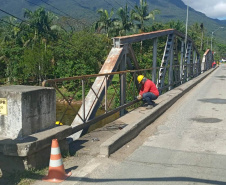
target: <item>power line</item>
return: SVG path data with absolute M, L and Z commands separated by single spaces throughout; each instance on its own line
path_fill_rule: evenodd
M 37 4 L 27 0 L 24 0 L 27 2 L 37 6 L 41 8 L 45 8 L 44 9 L 49 11 L 55 14 L 63 17 L 64 15 L 62 13 L 58 13 L 49 9 L 45 7 L 40 6 Z M 77 19 L 72 18 L 74 17 L 69 17 L 71 18 L 78 22 L 78 23 L 82 23 L 81 24 L 86 26 L 86 24 L 82 22 Z M 71 24 L 70 27 L 72 27 Z M 69 23 L 68 22 L 68 24 L 69 24 Z
M 15 16 L 1 9 L 0 10 L 1 11 L 7 14 L 12 16 L 13 17 L 22 21 L 23 22 L 25 22 L 29 24 L 30 23 L 26 21 L 17 17 L 18 16 Z M 24 31 L 32 33 L 34 33 L 29 30 L 21 29 L 23 28 L 19 27 L 16 25 L 3 20 L 3 19 L 0 20 L 6 23 L 14 26 L 19 28 Z M 72 46 L 75 47 L 76 47 L 76 46 L 67 41 L 60 38 L 58 39 L 60 40 L 67 43 Z M 62 46 L 64 46 L 58 43 L 56 44 L 58 44 Z M 57 43 L 54 41 L 53 41 L 53 42 Z M 47 34 L 49 34 L 48 32 Z
M 1 21 L 5 23 L 13 26 L 19 28 L 19 29 L 29 33 L 34 33 L 29 30 L 23 29 L 20 27 L 16 25 L 4 20 L 0 18 L 0 22 Z M 68 49 L 73 49 L 65 45 L 59 43 L 54 40 L 53 39 L 53 43 L 56 43 L 58 45 Z M 64 42 L 63 43 L 65 42 L 69 44 L 74 47 L 77 47 L 72 44 L 60 38 L 58 39 Z
M 113 1 L 117 2 L 115 3 L 119 5 L 119 7 L 123 6 L 121 5 L 115 0 Z
M 0 18 L 0 22 L 1 21 L 8 24 L 21 29 L 20 27 L 16 25 L 4 20 Z
M 0 10 L 0 11 L 15 18 L 23 22 L 27 22 L 26 21 L 22 19 L 11 14 L 1 9 Z
M 58 13 L 49 9 L 45 7 L 40 6 L 37 4 L 27 0 L 24 0 L 29 3 L 37 6 L 41 8 L 43 8 L 51 12 L 56 14 L 57 15 L 63 16 Z
M 72 17 L 68 14 L 64 12 L 50 4 L 42 0 L 39 0 L 46 4 L 57 10 L 62 13 L 68 16 L 69 17 L 74 18 Z
M 115 6 L 114 8 L 113 5 L 105 0 L 104 1 L 110 5 L 113 9 L 115 8 L 117 11 L 117 8 Z
M 86 26 L 86 24 L 82 22 L 77 19 L 76 19 L 70 15 L 66 13 L 54 6 L 49 3 L 46 2 L 42 0 L 39 0 L 46 4 L 57 10 L 62 13 L 75 20 Z
M 135 4 L 136 6 L 135 2 L 133 6 L 130 1 L 126 0 L 127 4 L 130 4 L 133 8 Z

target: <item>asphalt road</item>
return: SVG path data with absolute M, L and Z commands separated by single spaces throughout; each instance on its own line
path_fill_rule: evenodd
M 75 179 L 71 179 L 70 183 L 84 185 L 88 184 L 125 185 L 144 185 L 142 184 L 167 185 L 216 184 L 226 184 L 226 64 L 222 65 L 177 102 L 151 125 L 158 125 L 156 132 L 148 137 L 143 144 L 139 147 L 130 155 L 123 160 L 114 164 L 107 162 L 104 166 L 103 164 L 96 167 L 84 176 L 79 178 L 79 176 Z M 105 159 L 103 159 L 102 164 Z

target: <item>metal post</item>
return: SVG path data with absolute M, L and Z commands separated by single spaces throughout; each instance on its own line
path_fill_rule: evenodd
M 85 123 L 86 122 L 85 113 L 85 88 L 84 79 L 82 79 L 82 99 L 83 113 L 83 122 Z
M 200 57 L 198 53 L 197 54 L 197 76 L 201 74 L 201 66 Z
M 218 31 L 219 29 L 223 29 L 225 27 L 220 27 L 218 28 L 214 31 L 212 32 L 211 41 L 211 52 L 212 50 L 212 44 L 213 36 L 214 32 Z
M 133 96 L 135 99 L 136 94 L 135 96 L 135 92 L 136 80 L 136 72 L 134 72 L 133 77 L 134 82 L 133 87 Z
M 184 61 L 183 63 L 184 55 L 184 41 L 182 41 L 181 44 L 181 52 L 180 65 L 180 80 L 182 84 L 183 71 L 183 69 Z
M 125 73 L 121 74 L 120 75 L 120 105 L 124 105 L 126 100 L 126 80 Z M 121 62 L 120 67 L 120 71 L 125 71 L 126 69 L 126 54 L 125 54 Z M 124 109 L 120 111 L 120 116 L 123 116 L 125 113 L 125 109 Z
M 186 28 L 185 41 L 185 50 L 187 46 L 187 39 L 188 25 L 188 18 L 189 6 L 187 6 L 187 11 L 186 24 Z
M 197 69 L 196 56 L 196 52 L 194 49 L 193 54 L 193 77 L 197 76 Z
M 106 74 L 105 79 L 105 113 L 107 113 L 107 79 L 108 79 Z
M 215 32 L 212 32 L 211 39 L 211 52 L 212 50 L 212 45 L 213 33 Z
M 169 74 L 169 78 L 168 80 L 169 88 L 167 89 L 171 90 L 173 87 L 173 67 L 174 53 L 174 39 L 172 39 L 172 44 L 170 52 L 170 61 Z
M 153 44 L 153 63 L 152 76 L 152 80 L 156 85 L 156 74 L 157 60 L 157 43 L 158 45 L 157 41 L 158 43 L 158 38 L 155 38 Z

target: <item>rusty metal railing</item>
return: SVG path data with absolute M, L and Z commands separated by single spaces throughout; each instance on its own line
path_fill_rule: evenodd
M 66 78 L 55 79 L 45 80 L 42 85 L 45 86 L 51 86 L 55 88 L 58 93 L 63 99 L 67 106 L 64 110 L 61 115 L 58 115 L 58 120 L 63 123 L 70 124 L 72 120 L 64 121 L 67 111 L 72 110 L 73 112 L 73 119 L 77 114 L 84 124 L 79 125 L 73 128 L 73 132 L 79 131 L 110 116 L 118 114 L 113 118 L 108 121 L 112 121 L 119 117 L 118 111 L 125 110 L 129 112 L 142 104 L 135 98 L 138 93 L 136 79 L 139 74 L 144 74 L 147 78 L 151 79 L 152 77 L 153 68 L 148 68 L 150 69 L 131 70 L 115 72 L 103 74 L 98 74 L 78 76 Z M 85 115 L 88 115 L 85 111 L 85 98 L 88 93 L 89 89 L 93 91 L 96 97 L 96 100 L 99 101 L 100 106 L 98 111 L 94 118 L 89 120 Z M 105 87 L 104 96 L 103 101 L 99 100 L 98 92 L 94 92 L 92 89 L 92 84 L 95 79 L 95 78 L 102 76 L 106 80 L 100 85 Z M 185 82 L 182 78 L 181 74 L 176 81 L 175 79 L 171 85 L 166 76 L 165 85 L 159 90 L 163 93 L 180 85 Z M 120 75 L 126 75 L 126 102 L 120 105 Z M 188 80 L 199 75 L 195 69 L 196 64 L 187 64 L 186 66 L 188 70 Z M 83 110 L 82 114 L 78 114 L 78 110 L 83 104 Z M 156 77 L 159 78 L 158 73 L 161 67 L 157 67 L 155 71 L 156 71 Z M 175 64 L 174 68 L 179 68 L 179 66 Z M 77 110 L 73 105 L 73 103 L 77 105 Z M 166 68 L 169 70 L 169 67 Z M 70 92 L 70 95 L 67 93 Z
M 116 72 L 102 74 L 98 74 L 78 76 L 66 78 L 55 79 L 45 80 L 42 84 L 42 86 L 50 86 L 55 88 L 58 95 L 60 95 L 63 100 L 67 105 L 61 116 L 58 116 L 58 121 L 62 122 L 65 117 L 66 113 L 70 108 L 74 112 L 74 116 L 78 115 L 83 122 L 88 124 L 91 120 L 87 120 L 86 116 L 85 107 L 85 98 L 88 93 L 89 88 L 95 94 L 97 102 L 99 101 L 100 107 L 98 112 L 98 116 L 95 116 L 91 123 L 99 121 L 126 108 L 129 108 L 128 111 L 132 110 L 136 106 L 135 104 L 139 103 L 135 98 L 138 94 L 136 82 L 137 74 L 142 73 L 149 78 L 151 78 L 152 67 L 148 69 L 131 70 Z M 100 85 L 105 87 L 104 98 L 101 102 L 98 95 L 99 92 L 95 92 L 92 87 L 92 83 L 96 78 L 101 76 L 105 78 L 105 81 Z M 126 75 L 126 102 L 122 105 L 120 105 L 120 91 L 119 93 L 120 85 L 120 75 Z M 74 108 L 73 103 L 76 103 L 80 108 L 83 104 L 83 111 L 82 115 L 79 114 L 77 109 Z M 67 94 L 70 92 L 70 95 Z

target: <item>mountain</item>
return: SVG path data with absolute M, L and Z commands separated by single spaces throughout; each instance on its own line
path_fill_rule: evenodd
M 70 17 L 87 22 L 90 24 L 98 19 L 97 10 L 101 8 L 109 10 L 114 9 L 115 12 L 120 6 L 124 7 L 126 2 L 131 10 L 135 5 L 135 4 L 139 4 L 139 0 L 15 0 L 0 0 L 1 4 L 1 9 L 19 17 L 23 19 L 23 12 L 25 8 L 32 10 L 34 10 L 40 6 L 41 6 L 58 14 L 58 16 L 66 16 L 70 15 Z M 156 15 L 156 21 L 162 22 L 166 22 L 170 20 L 180 20 L 185 22 L 186 16 L 187 7 L 182 0 L 147 0 L 150 10 L 157 9 L 161 11 L 160 15 Z M 189 23 L 190 25 L 196 22 L 203 23 L 205 28 L 210 36 L 213 31 L 220 27 L 225 26 L 226 28 L 226 21 L 222 21 L 217 19 L 213 19 L 206 16 L 206 15 L 191 8 L 189 8 Z M 226 33 L 226 29 L 221 29 L 221 31 L 216 31 L 213 36 L 219 40 L 223 40 L 226 43 L 224 39 Z M 7 15 L 0 11 L 0 17 Z

